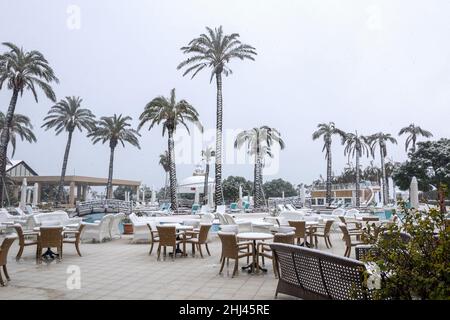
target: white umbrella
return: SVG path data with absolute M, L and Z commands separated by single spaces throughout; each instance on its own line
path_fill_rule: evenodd
M 239 185 L 239 205 L 242 205 L 243 201 L 243 192 L 242 187 L 243 186 Z
M 154 188 L 152 189 L 151 200 L 152 204 L 156 203 L 156 190 L 155 192 Z
M 200 203 L 199 199 L 200 201 L 200 195 L 199 188 L 196 188 L 195 193 L 194 202 L 195 204 L 199 204 Z
M 418 183 L 416 177 L 413 177 L 410 186 L 410 202 L 411 208 L 415 208 L 418 209 L 419 207 L 418 187 Z
M 283 190 L 282 192 L 282 198 L 284 201 L 285 198 L 285 194 Z
M 38 194 L 39 192 L 38 183 L 36 183 L 34 184 L 33 193 L 33 206 L 37 206 L 38 202 Z
M 31 203 L 31 194 L 32 190 L 28 188 L 27 189 L 27 204 Z
M 136 197 L 136 201 L 139 202 L 140 200 L 140 190 L 138 187 Z
M 21 188 L 21 196 L 20 203 L 19 205 L 21 209 L 25 209 L 26 204 L 27 190 L 27 182 L 26 178 L 23 178 L 23 180 Z
M 303 206 L 305 205 L 305 188 L 303 184 L 302 183 L 300 190 L 300 200 Z

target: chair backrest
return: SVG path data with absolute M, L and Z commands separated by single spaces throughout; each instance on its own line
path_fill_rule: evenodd
M 27 215 L 26 214 L 20 207 L 16 207 L 15 210 L 19 215 L 19 216 L 23 217 Z
M 26 214 L 30 215 L 28 214 L 33 214 L 34 212 L 32 206 L 28 205 L 25 206 Z
M 160 240 L 160 245 L 163 246 L 175 246 L 176 244 L 176 227 L 174 226 L 168 226 L 158 225 L 156 226 Z
M 243 205 L 244 210 L 246 210 L 250 208 L 250 202 L 244 202 Z
M 222 215 L 224 216 L 224 217 L 227 223 L 227 224 L 231 224 L 232 225 L 236 224 L 236 223 L 233 217 L 229 214 L 226 213 Z
M 278 292 L 286 293 L 297 296 L 304 299 L 317 299 L 356 300 L 370 299 L 371 295 L 364 284 L 364 277 L 365 267 L 362 262 L 313 249 L 292 245 L 274 243 L 270 245 L 280 269 L 279 276 Z
M 221 241 L 222 247 L 222 257 L 225 258 L 237 258 L 238 254 L 238 251 L 236 234 L 228 232 L 218 232 L 218 235 Z
M 344 216 L 338 216 L 339 220 L 340 218 L 341 223 L 347 224 L 346 223 L 346 221 Z
M 114 219 L 114 215 L 112 214 L 107 214 L 103 216 L 100 223 L 100 228 L 102 232 L 109 233 L 109 232 L 111 228 L 111 224 L 112 224 Z
M 209 231 L 212 225 L 210 224 L 201 224 L 200 227 L 198 238 L 199 243 L 205 243 L 207 240 Z
M 16 237 L 10 236 L 9 236 L 5 238 L 4 239 L 0 247 L 0 266 L 3 266 L 7 264 L 7 258 L 8 252 L 13 242 L 15 241 Z
M 306 230 L 306 222 L 304 221 L 288 221 L 288 222 L 290 226 L 295 228 L 295 237 L 298 238 L 305 238 Z
M 201 220 L 200 218 L 201 223 L 213 223 L 213 222 L 215 218 L 214 214 L 210 213 L 205 213 L 201 218 Z
M 25 241 L 24 236 L 23 229 L 21 225 L 17 223 L 13 226 L 17 234 L 19 240 L 19 244 L 22 245 L 23 245 Z
M 225 224 L 227 225 L 222 225 L 220 226 L 220 230 L 223 232 L 237 234 L 239 232 L 239 228 L 238 225 L 231 225 Z
M 192 213 L 195 213 L 200 209 L 200 205 L 198 204 L 193 204 L 192 207 Z
M 360 214 L 360 211 L 357 209 L 352 208 L 352 209 L 346 211 L 346 215 L 345 213 L 346 216 L 355 217 Z
M 219 213 L 225 214 L 226 212 L 226 206 L 224 205 L 221 205 L 217 206 L 216 212 Z
M 332 225 L 333 225 L 334 221 L 335 220 L 328 220 L 325 222 L 324 233 L 326 235 L 328 235 L 330 233 Z
M 202 205 L 200 211 L 202 213 L 209 213 L 209 206 L 205 205 Z
M 237 208 L 237 203 L 231 203 L 230 206 L 231 211 L 232 210 L 236 210 Z
M 153 242 L 154 238 L 154 235 L 152 231 L 156 231 L 156 224 L 153 222 L 149 222 L 148 221 L 147 226 L 149 229 L 152 242 Z
M 120 234 L 119 225 L 121 221 L 125 218 L 125 214 L 123 213 L 119 213 L 114 215 L 111 224 L 111 234 L 112 236 Z
M 286 204 L 285 206 L 288 210 L 293 211 L 297 211 L 297 207 L 296 209 L 292 204 Z
M 276 233 L 274 236 L 273 242 L 276 243 L 294 244 L 295 234 L 295 232 L 292 232 L 288 233 Z
M 340 222 L 339 227 L 341 230 L 342 231 L 344 240 L 347 246 L 351 246 L 351 238 L 348 231 L 346 224 Z
M 346 212 L 345 209 L 339 208 L 337 208 L 333 210 L 331 214 L 337 216 L 344 216 Z
M 41 247 L 58 247 L 61 245 L 63 238 L 62 239 L 62 234 L 63 228 L 61 227 L 40 227 L 40 229 L 39 242 Z
M 278 204 L 277 207 L 279 211 L 286 211 L 286 207 L 282 204 Z
M 134 212 L 132 213 L 128 216 L 128 217 L 132 223 L 133 225 L 139 222 L 139 218 Z
M 228 223 L 223 214 L 218 212 L 217 211 L 217 215 L 219 219 L 220 224 L 225 225 L 229 224 Z

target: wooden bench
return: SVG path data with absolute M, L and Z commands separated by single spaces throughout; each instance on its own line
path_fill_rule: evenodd
M 304 299 L 358 300 L 364 300 L 371 299 L 370 292 L 364 284 L 364 273 L 366 269 L 364 264 L 359 261 L 323 252 L 318 250 L 292 245 L 274 243 L 270 245 L 276 260 L 276 267 L 278 268 L 279 280 L 275 295 L 276 298 L 279 292 Z

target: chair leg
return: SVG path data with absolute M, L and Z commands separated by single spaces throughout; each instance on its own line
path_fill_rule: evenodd
M 154 244 L 155 243 L 151 242 L 151 247 L 150 248 L 149 255 L 151 255 L 153 248 Z
M 2 277 L 1 272 L 0 273 L 0 284 L 1 286 L 5 286 L 5 284 Z
M 220 274 L 221 274 L 223 270 L 225 264 L 225 260 L 227 259 L 223 258 L 222 259 L 221 267 L 219 273 Z
M 7 269 L 6 265 L 3 265 L 3 269 L 5 276 L 8 281 L 10 281 L 10 279 Z
M 176 246 L 172 246 L 172 253 L 173 251 L 172 258 L 172 262 L 176 257 Z
M 238 259 L 235 259 L 235 264 L 232 276 L 233 277 L 237 274 L 238 268 Z
M 332 247 L 332 242 L 331 244 L 330 238 L 331 237 L 327 236 L 328 244 L 329 242 L 330 247 Z
M 160 260 L 161 247 L 160 243 L 158 246 L 157 253 L 157 260 Z
M 318 237 L 316 236 L 314 236 L 315 243 L 315 247 L 318 248 Z
M 211 256 L 208 246 L 208 245 L 209 244 L 205 243 L 206 250 L 209 256 Z
M 278 279 L 278 273 L 275 259 L 272 259 L 272 265 L 274 273 L 275 278 Z
M 21 258 L 24 248 L 23 244 L 22 246 L 20 246 L 19 250 L 16 257 L 16 260 L 19 260 Z
M 195 257 L 195 245 L 196 244 L 192 243 L 192 256 Z M 219 260 L 222 261 L 222 258 Z
M 82 256 L 79 248 L 79 241 L 75 243 L 75 247 L 77 252 L 80 257 Z
M 201 245 L 202 244 L 198 243 L 198 250 L 200 254 L 201 258 L 203 258 L 202 249 L 201 250 Z

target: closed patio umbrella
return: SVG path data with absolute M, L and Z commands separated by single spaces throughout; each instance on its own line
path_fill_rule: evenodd
M 154 188 L 152 189 L 151 200 L 152 204 L 155 203 L 156 203 L 156 192 Z
M 303 184 L 302 183 L 300 190 L 300 200 L 303 206 L 305 205 L 305 188 Z
M 410 186 L 410 202 L 411 208 L 414 208 L 418 209 L 419 207 L 418 185 L 417 178 L 415 177 L 413 177 Z
M 21 188 L 21 192 L 20 203 L 19 205 L 21 209 L 25 209 L 26 204 L 27 190 L 27 182 L 26 178 L 23 178 L 23 180 Z
M 33 203 L 32 201 L 33 206 L 37 206 L 38 202 L 38 196 L 39 190 L 38 183 L 36 183 L 34 184 L 33 193 Z

